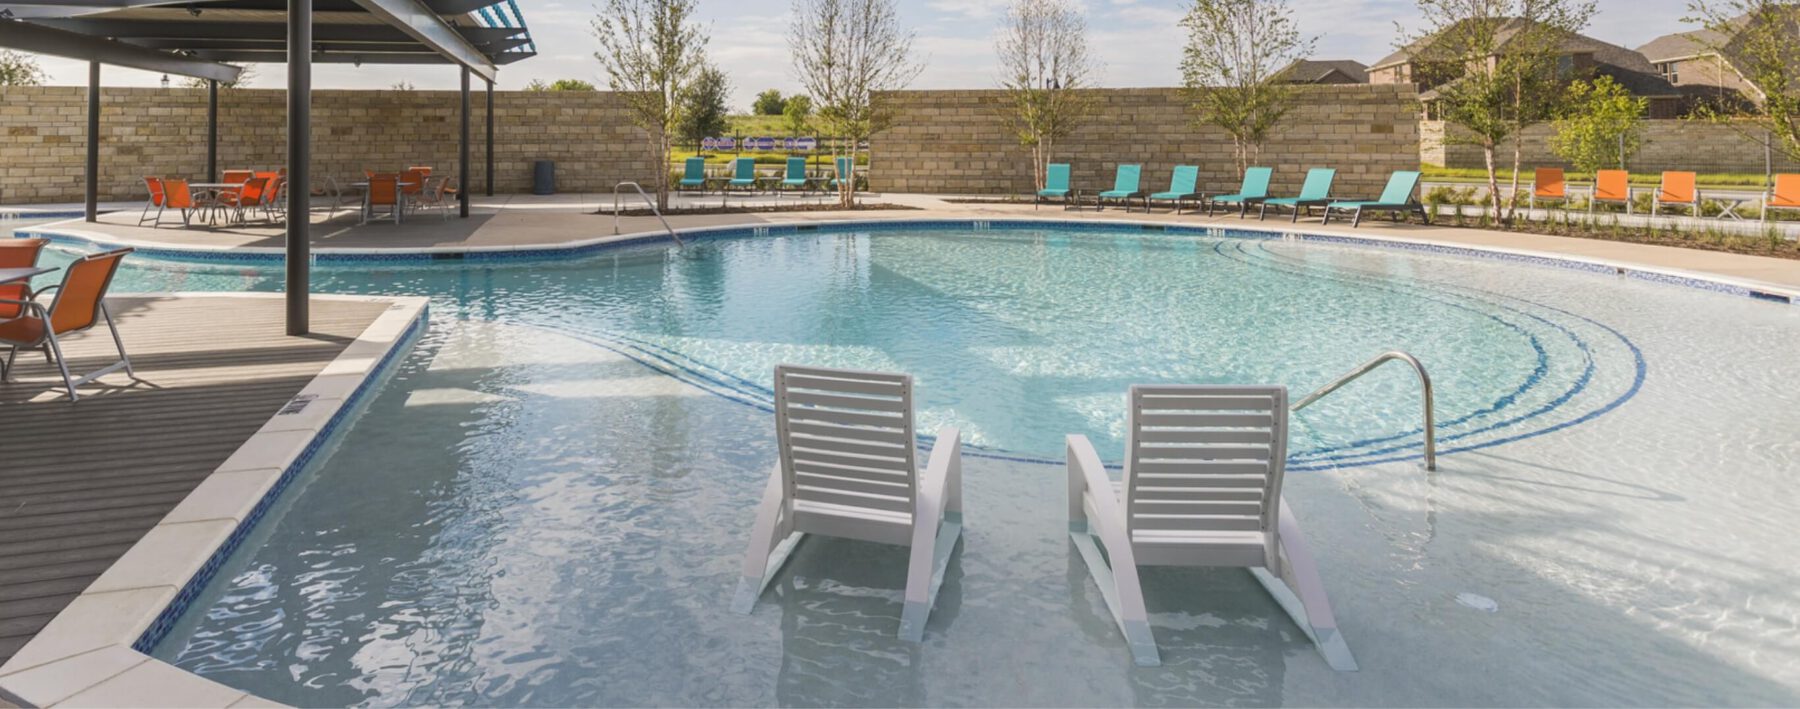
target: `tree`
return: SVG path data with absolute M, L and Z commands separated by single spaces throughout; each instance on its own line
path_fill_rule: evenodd
M 996 48 L 1002 73 L 1001 84 L 1006 100 L 1004 117 L 1022 145 L 1032 149 L 1033 173 L 1037 188 L 1043 190 L 1046 170 L 1058 141 L 1074 131 L 1091 110 L 1091 98 L 1083 92 L 1098 68 L 1088 49 L 1085 20 L 1079 7 L 1069 0 L 1013 0 L 1002 22 Z
M 1649 99 L 1634 96 L 1610 77 L 1602 76 L 1591 82 L 1577 81 L 1570 84 L 1565 93 L 1565 116 L 1556 123 L 1556 131 L 1549 142 L 1552 151 L 1569 162 L 1576 170 L 1588 172 L 1604 169 L 1616 164 L 1622 169 L 1626 160 L 1641 147 L 1643 119 L 1648 107 Z
M 683 141 L 696 144 L 703 138 L 722 135 L 729 131 L 728 109 L 726 103 L 730 88 L 729 80 L 724 72 L 712 66 L 706 66 L 697 75 L 690 90 L 685 94 L 679 134 Z
M 1753 102 L 1700 107 L 1698 117 L 1730 124 L 1755 141 L 1768 140 L 1770 145 L 1791 160 L 1800 160 L 1800 7 L 1790 0 L 1696 0 L 1690 4 L 1691 15 L 1685 21 L 1702 25 L 1708 32 L 1701 35 L 1702 49 L 1720 58 L 1726 59 L 1757 95 Z
M 588 81 L 577 79 L 559 79 L 547 84 L 542 79 L 534 79 L 526 85 L 525 90 L 530 91 L 597 91 L 595 85 Z
M 604 9 L 593 21 L 593 30 L 601 48 L 594 54 L 607 73 L 611 90 L 622 93 L 634 124 L 645 130 L 657 166 L 668 166 L 673 139 L 681 123 L 683 99 L 704 66 L 704 48 L 708 38 L 693 21 L 697 0 L 608 0 Z M 668 169 L 658 169 L 656 182 L 658 207 L 667 210 L 670 187 Z
M 814 103 L 816 124 L 838 139 L 839 149 L 853 158 L 859 145 L 890 122 L 891 114 L 872 102 L 874 93 L 905 88 L 923 69 L 910 56 L 914 33 L 902 30 L 894 0 L 793 0 L 788 41 L 796 75 Z M 852 158 L 850 174 L 840 182 L 840 202 L 847 207 L 854 205 L 855 162 Z
M 1204 124 L 1218 127 L 1231 136 L 1240 173 L 1256 160 L 1262 148 L 1291 108 L 1296 87 L 1280 80 L 1279 72 L 1293 62 L 1310 57 L 1316 38 L 1301 36 L 1287 0 L 1196 0 L 1181 24 L 1190 32 L 1182 61 L 1184 86 Z
M 803 93 L 787 97 L 784 112 L 784 125 L 790 137 L 800 137 L 809 133 L 813 106 L 811 98 Z
M 41 84 L 46 79 L 46 75 L 33 55 L 9 50 L 0 50 L 0 86 L 35 86 Z
M 1417 0 L 1425 30 L 1404 47 L 1414 67 L 1414 80 L 1437 91 L 1431 105 L 1445 122 L 1462 127 L 1484 154 L 1490 205 L 1498 221 L 1512 223 L 1517 206 L 1502 197 L 1498 182 L 1498 152 L 1510 141 L 1512 149 L 1512 193 L 1518 193 L 1522 155 L 1521 135 L 1529 127 L 1556 118 L 1564 87 L 1571 78 L 1559 66 L 1564 44 L 1584 29 L 1595 10 L 1595 0 Z
M 778 89 L 769 89 L 759 93 L 754 101 L 751 112 L 756 115 L 769 116 L 784 115 L 787 101 Z
M 221 90 L 232 90 L 240 88 L 247 88 L 258 72 L 254 65 L 244 64 L 239 67 L 240 71 L 236 79 L 231 81 L 221 81 L 217 84 Z M 193 89 L 207 88 L 208 80 L 203 78 L 195 77 L 187 77 L 183 82 L 183 87 Z

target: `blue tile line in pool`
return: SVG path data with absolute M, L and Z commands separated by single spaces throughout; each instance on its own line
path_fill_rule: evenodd
M 1349 246 L 1394 249 L 1453 256 L 1490 259 L 1605 274 L 1762 300 L 1800 305 L 1800 298 L 1761 291 L 1718 280 L 1618 267 L 1578 260 L 1466 247 L 1341 235 L 1308 234 L 1295 232 L 1194 225 L 1088 221 L 934 219 L 708 228 L 683 232 L 688 243 L 738 238 L 842 230 L 871 233 L 931 229 L 1030 231 L 1050 228 L 1066 231 L 1099 232 L 1137 230 L 1158 233 L 1240 239 L 1287 239 Z M 338 251 L 312 254 L 316 264 L 429 263 L 449 262 L 498 263 L 578 258 L 618 249 L 639 247 L 671 241 L 665 234 L 645 233 L 608 241 L 567 246 L 505 250 L 348 252 Z M 277 251 L 224 251 L 138 246 L 135 252 L 146 258 L 183 262 L 219 264 L 280 264 L 285 257 Z M 45 238 L 58 243 L 113 249 L 122 245 L 89 236 L 39 227 L 15 230 L 13 236 Z
M 409 352 L 425 327 L 430 315 L 427 308 L 422 308 L 411 324 L 358 387 L 345 401 L 308 444 L 301 454 L 288 466 L 253 509 L 187 582 L 151 624 L 132 645 L 133 650 L 148 654 L 165 638 L 224 565 L 293 482 L 334 438 L 344 424 L 353 419 L 367 399 L 392 373 L 404 353 Z

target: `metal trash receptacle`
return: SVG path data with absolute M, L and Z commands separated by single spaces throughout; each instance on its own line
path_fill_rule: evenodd
M 533 195 L 550 195 L 555 193 L 555 184 L 554 161 L 548 160 L 539 160 L 534 162 L 534 172 Z

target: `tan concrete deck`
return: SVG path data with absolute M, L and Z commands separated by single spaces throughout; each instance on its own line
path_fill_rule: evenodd
M 287 337 L 283 328 L 283 301 L 279 298 L 161 296 L 108 299 L 139 376 L 135 383 L 121 371 L 82 388 L 82 401 L 72 404 L 60 395 L 60 379 L 42 357 L 22 352 L 13 382 L 0 383 L 0 642 L 2 665 L 215 470 L 389 307 L 388 302 L 316 299 L 312 306 L 313 336 Z M 72 338 L 64 344 L 75 371 L 90 371 L 113 361 L 115 350 L 102 327 Z
M 911 210 L 792 212 L 690 216 L 675 214 L 668 219 L 678 229 L 719 226 L 880 219 L 973 219 L 1032 218 L 1126 220 L 1160 223 L 1205 224 L 1422 240 L 1450 244 L 1533 252 L 1630 264 L 1656 269 L 1685 271 L 1765 284 L 1788 290 L 1800 289 L 1800 261 L 1658 246 L 1436 226 L 1400 225 L 1377 219 L 1353 230 L 1346 225 L 1321 226 L 1316 218 L 1292 227 L 1282 218 L 1240 220 L 1234 216 L 1208 217 L 1168 212 L 1068 211 L 1053 206 L 1034 210 L 1031 205 L 951 203 L 938 195 L 867 195 L 864 201 L 912 206 Z M 316 249 L 444 248 L 459 249 L 559 245 L 611 236 L 614 219 L 591 212 L 612 206 L 611 195 L 563 195 L 548 197 L 517 195 L 474 199 L 471 218 L 444 220 L 434 214 L 415 217 L 400 225 L 381 223 L 357 227 L 355 214 L 347 210 L 330 215 L 322 205 L 315 212 L 313 233 Z M 103 216 L 99 224 L 66 223 L 54 228 L 82 232 L 125 243 L 208 249 L 281 248 L 284 239 L 279 223 L 226 228 L 172 226 L 166 214 L 163 228 L 135 227 L 135 210 Z M 653 217 L 629 217 L 619 220 L 622 233 L 653 232 L 662 229 Z M 678 199 L 678 204 L 718 205 L 719 196 Z M 783 201 L 763 197 L 731 200 L 733 204 L 779 204 Z

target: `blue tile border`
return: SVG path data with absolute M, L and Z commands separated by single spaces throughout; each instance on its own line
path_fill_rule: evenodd
M 1486 259 L 1628 277 L 1639 280 L 1761 300 L 1800 305 L 1800 295 L 1771 292 L 1716 279 L 1546 255 L 1387 238 L 1297 232 L 1290 229 L 1155 223 L 1120 220 L 992 219 L 957 218 L 951 219 L 907 219 L 703 227 L 680 231 L 687 244 L 739 238 L 840 231 L 884 233 L 938 229 L 962 229 L 988 231 L 1024 231 L 1050 229 L 1079 232 L 1115 232 L 1135 230 L 1160 234 L 1255 240 L 1284 239 L 1343 246 L 1390 249 L 1469 258 Z M 668 235 L 650 232 L 568 245 L 531 248 L 395 251 L 362 251 L 336 250 L 313 253 L 313 263 L 329 265 L 410 264 L 426 265 L 442 262 L 494 264 L 578 259 L 610 251 L 671 243 Z M 138 256 L 182 263 L 276 265 L 286 258 L 277 250 L 215 250 L 133 245 Z M 98 248 L 114 248 L 127 245 L 43 226 L 14 230 L 13 236 L 46 238 L 53 242 Z
M 313 438 L 302 452 L 281 474 L 250 513 L 212 553 L 200 569 L 196 571 L 133 644 L 132 649 L 147 655 L 164 639 L 229 559 L 240 547 L 290 486 L 349 423 L 359 416 L 370 395 L 381 387 L 397 367 L 397 363 L 410 352 L 429 322 L 429 304 L 422 306 L 404 332 L 396 339 L 394 344 Z

